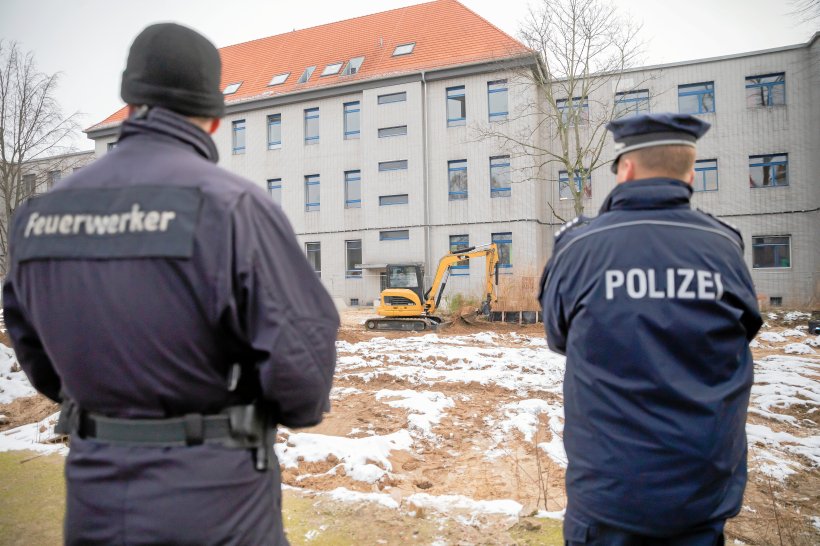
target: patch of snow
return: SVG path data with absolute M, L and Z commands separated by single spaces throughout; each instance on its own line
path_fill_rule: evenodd
M 800 469 L 803 464 L 784 458 L 785 453 L 806 458 L 812 466 L 820 466 L 820 436 L 813 436 L 799 437 L 786 432 L 777 432 L 764 425 L 747 423 L 746 428 L 752 459 L 759 462 L 759 470 L 765 474 L 781 480 Z
M 333 400 L 339 400 L 349 395 L 355 394 L 359 394 L 363 392 L 359 389 L 352 387 L 332 387 L 330 394 L 330 398 Z
M 800 343 L 793 343 L 784 347 L 783 349 L 786 354 L 811 355 L 816 354 L 816 351 L 814 350 L 806 344 Z
M 399 503 L 393 497 L 388 494 L 369 492 L 368 493 L 353 491 L 343 487 L 339 487 L 327 493 L 330 498 L 337 501 L 346 502 L 367 502 L 379 504 L 388 508 L 395 509 L 399 509 Z
M 782 335 L 775 332 L 766 331 L 759 334 L 756 339 L 763 341 L 771 343 L 776 342 L 784 342 L 788 340 Z
M 15 353 L 13 349 L 4 345 L 0 344 L 0 404 L 6 404 L 11 402 L 17 398 L 34 395 L 37 392 L 29 382 L 27 377 L 20 367 Z
M 553 511 L 539 510 L 534 516 L 535 518 L 546 519 L 550 519 L 563 520 L 565 516 L 566 508 L 558 511 Z
M 788 329 L 781 332 L 781 335 L 785 337 L 797 337 L 801 338 L 806 337 L 806 334 L 799 330 L 795 329 Z
M 776 320 L 779 318 L 778 314 L 773 312 L 769 312 L 767 315 L 767 317 L 771 320 Z
M 758 339 L 754 339 L 749 343 L 749 347 L 752 348 L 757 348 L 761 347 L 761 344 L 756 340 Z
M 811 317 L 812 314 L 798 311 L 791 311 L 784 314 L 783 320 L 787 322 L 791 322 L 802 319 L 807 319 Z
M 54 427 L 59 416 L 59 411 L 41 421 L 5 431 L 0 433 L 0 451 L 10 451 L 29 450 L 47 454 L 56 453 L 64 455 L 68 454 L 68 447 L 59 441 L 60 436 L 54 434 Z
M 485 418 L 485 423 L 493 430 L 492 435 L 495 444 L 486 452 L 485 458 L 494 459 L 506 454 L 503 448 L 498 447 L 505 441 L 512 430 L 518 430 L 524 437 L 525 441 L 532 441 L 536 433 L 540 414 L 545 414 L 549 417 L 548 424 L 551 439 L 547 442 L 542 442 L 537 445 L 557 463 L 564 467 L 568 464 L 562 441 L 564 412 L 562 404 L 549 402 L 541 399 L 530 399 L 503 405 L 501 409 L 504 416 L 502 420 L 496 420 L 490 417 Z
M 800 426 L 795 417 L 774 411 L 787 409 L 794 405 L 811 404 L 820 405 L 820 380 L 816 379 L 820 372 L 820 360 L 805 357 L 801 358 L 788 356 L 772 355 L 755 362 L 755 382 L 752 388 L 749 412 L 771 419 L 786 422 L 796 426 Z
M 435 333 L 429 335 L 378 341 L 378 338 L 349 345 L 344 351 L 337 345 L 340 353 L 337 363 L 337 375 L 343 378 L 355 378 L 367 382 L 378 376 L 398 377 L 415 384 L 428 385 L 442 382 L 493 385 L 523 394 L 533 390 L 560 393 L 564 372 L 565 358 L 541 346 L 505 347 L 470 346 L 478 334 L 471 336 L 438 337 Z M 493 333 L 490 337 L 503 342 L 506 336 Z M 515 342 L 520 344 L 522 336 Z
M 517 517 L 522 510 L 523 506 L 517 502 L 509 499 L 499 500 L 474 500 L 468 497 L 460 495 L 449 495 L 435 496 L 424 493 L 416 493 L 406 498 L 405 502 L 423 508 L 445 513 L 457 511 L 465 511 L 473 515 L 486 514 L 496 514 Z
M 406 428 L 391 434 L 382 436 L 375 435 L 358 438 L 351 438 L 310 433 L 291 433 L 284 442 L 275 444 L 276 455 L 285 467 L 297 467 L 300 460 L 307 462 L 317 462 L 326 460 L 331 455 L 335 456 L 344 467 L 348 476 L 355 480 L 372 483 L 380 479 L 393 468 L 389 460 L 390 452 L 396 450 L 408 450 L 414 442 Z
M 816 529 L 820 530 L 820 516 L 812 516 L 811 519 L 813 525 Z
M 814 338 L 810 338 L 806 340 L 806 344 L 812 347 L 820 347 L 820 335 Z
M 408 421 L 411 433 L 419 431 L 420 435 L 431 439 L 436 437 L 432 431 L 432 426 L 439 423 L 444 414 L 443 410 L 454 406 L 453 400 L 440 392 L 405 390 L 392 390 L 384 389 L 375 393 L 375 399 L 380 400 L 390 398 L 385 403 L 391 407 L 409 410 Z

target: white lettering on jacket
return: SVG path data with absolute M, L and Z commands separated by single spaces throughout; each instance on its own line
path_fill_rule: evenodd
M 141 211 L 139 205 L 135 203 L 128 212 L 108 214 L 65 214 L 43 215 L 35 212 L 30 215 L 24 233 L 24 237 L 48 235 L 75 235 L 82 232 L 87 235 L 115 235 L 131 233 L 150 232 L 166 232 L 169 228 L 170 223 L 176 218 L 176 211 Z
M 605 296 L 607 300 L 612 300 L 620 294 L 624 293 L 631 299 L 642 299 L 721 300 L 724 290 L 720 273 L 711 271 L 682 268 L 669 268 L 664 271 L 657 271 L 653 269 L 644 269 L 634 268 L 626 271 L 618 270 L 605 270 L 604 275 Z

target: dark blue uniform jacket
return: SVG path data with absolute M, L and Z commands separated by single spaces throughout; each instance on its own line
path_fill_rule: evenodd
M 260 187 L 216 166 L 217 150 L 208 135 L 171 111 L 155 108 L 144 118 L 124 121 L 116 149 L 62 181 L 48 194 L 30 200 L 16 212 L 12 237 L 12 266 L 3 288 L 5 320 L 21 364 L 36 389 L 56 401 L 61 390 L 86 410 L 122 418 L 162 418 L 194 413 L 213 414 L 229 406 L 264 398 L 279 423 L 295 428 L 317 424 L 327 408 L 335 362 L 335 339 L 339 318 L 331 299 L 310 266 L 283 212 Z M 252 452 L 213 445 L 173 448 L 111 446 L 89 439 L 73 438 L 67 464 L 68 491 L 66 542 L 86 544 L 283 544 L 278 463 L 267 473 L 254 471 Z M 227 378 L 231 364 L 241 363 L 244 376 L 237 391 L 229 392 Z
M 577 514 L 585 520 L 611 525 L 639 534 L 659 536 L 672 535 L 702 523 L 731 516 L 739 512 L 746 480 L 746 414 L 753 377 L 753 363 L 748 344 L 761 325 L 753 284 L 744 261 L 742 239 L 736 231 L 711 216 L 690 208 L 691 187 L 679 181 L 668 179 L 645 179 L 618 185 L 607 198 L 597 218 L 571 222 L 557 234 L 554 251 L 544 273 L 541 298 L 549 348 L 567 356 L 564 390 L 565 416 L 564 442 L 569 462 L 567 472 L 568 518 Z

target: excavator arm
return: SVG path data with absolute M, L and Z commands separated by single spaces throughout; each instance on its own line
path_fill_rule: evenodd
M 482 305 L 482 311 L 489 312 L 490 305 L 497 300 L 495 288 L 497 284 L 497 265 L 499 260 L 497 247 L 496 243 L 461 249 L 443 256 L 440 260 L 430 288 L 425 295 L 424 309 L 426 313 L 433 314 L 437 309 L 444 292 L 450 272 L 450 267 L 465 259 L 480 257 L 485 257 L 485 284 Z

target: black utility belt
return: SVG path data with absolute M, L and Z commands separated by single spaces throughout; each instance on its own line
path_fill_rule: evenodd
M 176 418 L 156 419 L 129 419 L 113 418 L 87 413 L 80 416 L 79 428 L 75 431 L 80 437 L 102 441 L 107 443 L 152 446 L 189 446 L 210 443 L 225 444 L 236 440 L 231 433 L 230 421 L 227 415 L 211 415 L 191 414 Z M 235 447 L 253 447 L 246 444 L 233 446 Z
M 265 424 L 255 405 L 229 407 L 218 414 L 210 415 L 194 414 L 162 419 L 139 419 L 113 418 L 85 411 L 72 402 L 63 402 L 55 432 L 65 434 L 75 434 L 83 438 L 88 438 L 110 443 L 150 446 L 168 447 L 198 445 L 204 443 L 227 443 L 236 448 L 257 447 L 262 440 Z

